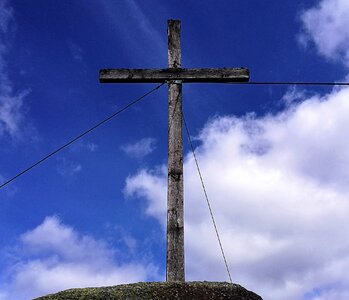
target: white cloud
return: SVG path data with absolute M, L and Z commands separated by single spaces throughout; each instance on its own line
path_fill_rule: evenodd
M 0 299 L 4 300 L 11 299 L 26 299 L 74 287 L 99 286 L 141 281 L 157 276 L 157 269 L 150 265 L 143 265 L 137 262 L 123 263 L 117 263 L 115 256 L 115 251 L 108 246 L 104 241 L 97 240 L 90 236 L 80 234 L 70 226 L 62 224 L 57 217 L 47 217 L 41 225 L 21 236 L 17 260 L 10 267 L 7 271 L 10 279 L 6 284 L 0 285 Z
M 57 172 L 61 175 L 66 177 L 69 179 L 68 177 L 72 177 L 78 173 L 82 171 L 82 166 L 80 163 L 74 162 L 69 160 L 64 157 L 58 159 L 59 164 L 57 168 Z
M 284 106 L 289 106 L 296 103 L 301 101 L 307 97 L 307 91 L 305 90 L 301 90 L 297 87 L 295 86 L 291 86 L 283 96 L 281 100 L 282 104 L 286 105 Z
M 1 0 L 0 3 L 0 30 L 1 34 L 7 32 L 9 24 L 9 22 L 13 17 L 13 11 L 11 7 L 9 7 L 8 3 L 9 2 L 5 0 Z
M 341 60 L 349 67 L 349 2 L 346 0 L 322 0 L 317 6 L 303 12 L 301 18 L 304 28 L 304 32 L 300 37 L 300 41 L 305 44 L 311 40 L 315 43 L 319 53 L 332 60 Z
M 142 138 L 142 139 L 132 144 L 128 144 L 121 146 L 121 148 L 125 153 L 131 157 L 140 158 L 144 157 L 144 156 L 148 155 L 154 151 L 156 147 L 155 145 L 157 141 L 153 138 Z
M 86 152 L 86 150 L 90 151 L 91 152 L 95 152 L 97 151 L 99 147 L 96 143 L 88 141 L 80 141 L 78 142 L 73 144 L 69 149 L 72 153 L 75 153 Z
M 149 200 L 147 209 L 147 213 L 152 216 L 157 217 L 160 221 L 161 219 L 164 226 L 166 218 L 165 216 L 166 204 L 167 178 L 165 177 L 166 173 L 166 168 L 165 166 L 156 172 L 152 171 L 141 170 L 137 175 L 130 177 L 126 178 L 126 186 L 124 190 L 125 195 L 129 197 L 134 196 L 141 197 L 145 198 Z M 162 201 L 158 200 L 162 199 Z
M 349 88 L 334 90 L 325 96 L 313 95 L 294 89 L 289 90 L 282 99 L 286 104 L 286 109 L 274 115 L 268 115 L 258 118 L 252 114 L 239 118 L 232 116 L 216 117 L 207 124 L 199 135 L 200 145 L 196 151 L 219 227 L 223 243 L 231 269 L 233 280 L 261 294 L 265 299 L 278 300 L 299 300 L 303 299 L 320 300 L 347 300 L 349 293 L 349 277 L 347 271 L 349 267 L 349 229 L 346 224 L 349 217 L 349 141 L 348 137 L 349 119 Z M 184 161 L 185 199 L 186 267 L 188 280 L 228 280 L 206 205 L 193 159 L 189 153 Z M 330 60 L 343 62 L 349 67 L 349 2 L 345 0 L 322 0 L 317 6 L 302 13 L 303 33 L 300 40 L 306 43 L 313 41 L 318 52 Z M 140 197 L 147 201 L 147 213 L 158 219 L 165 232 L 166 224 L 166 191 L 167 175 L 165 165 L 161 172 L 145 169 L 126 179 L 125 195 Z
M 349 216 L 349 141 L 348 137 L 349 119 L 349 89 L 341 89 L 324 96 L 315 95 L 298 103 L 290 104 L 286 110 L 277 114 L 258 118 L 252 114 L 239 118 L 231 116 L 217 117 L 211 120 L 199 134 L 201 144 L 196 151 L 210 198 L 215 212 L 225 250 L 230 263 L 233 280 L 259 293 L 266 299 L 298 300 L 308 294 L 309 299 L 347 299 L 349 280 L 347 273 L 349 266 L 349 230 L 347 223 Z M 185 199 L 186 267 L 189 280 L 228 280 L 206 206 L 193 158 L 189 153 L 185 158 L 184 172 L 185 188 Z M 147 212 L 159 220 L 165 230 L 166 215 L 165 208 L 167 172 L 155 172 L 151 170 L 143 170 L 126 180 L 125 193 L 147 199 Z
M 13 9 L 9 5 L 7 1 L 1 0 L 0 3 L 0 137 L 7 135 L 13 138 L 18 138 L 21 134 L 21 126 L 24 117 L 23 100 L 28 94 L 30 90 L 18 91 L 14 91 L 13 84 L 9 78 L 6 69 L 6 62 L 5 57 L 8 50 L 8 41 L 7 41 L 10 28 L 13 24 Z

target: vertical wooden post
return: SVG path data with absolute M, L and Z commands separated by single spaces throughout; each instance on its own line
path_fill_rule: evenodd
M 167 211 L 167 250 L 166 273 L 166 279 L 168 282 L 179 281 L 185 281 L 184 264 L 184 221 L 183 198 L 183 172 L 182 117 L 182 81 L 178 80 L 170 80 L 168 83 L 168 132 L 169 136 L 168 145 L 168 188 Z M 171 69 L 177 69 L 181 67 L 180 28 L 180 20 L 168 20 L 168 67 Z
M 100 70 L 100 82 L 104 83 L 139 82 L 168 82 L 168 174 L 167 217 L 167 245 L 166 268 L 166 280 L 170 282 L 176 281 L 181 282 L 185 282 L 184 253 L 184 220 L 183 197 L 183 155 L 182 132 L 182 81 L 187 82 L 247 82 L 249 79 L 249 70 L 244 68 L 211 68 L 181 69 L 180 22 L 179 20 L 168 20 L 168 69 L 104 69 Z

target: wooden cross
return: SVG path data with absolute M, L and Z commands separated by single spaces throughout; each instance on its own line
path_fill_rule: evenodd
M 182 83 L 189 82 L 245 82 L 249 80 L 249 70 L 244 68 L 211 68 L 187 69 L 181 68 L 180 25 L 180 20 L 168 20 L 168 68 L 164 69 L 101 69 L 99 79 L 101 83 L 168 83 L 168 185 L 167 208 L 167 249 L 166 272 L 166 280 L 170 282 L 179 281 L 185 281 L 184 260 L 184 223 L 183 200 L 183 172 L 182 117 Z

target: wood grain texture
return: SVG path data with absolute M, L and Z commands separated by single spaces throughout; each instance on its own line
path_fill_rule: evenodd
M 181 24 L 179 20 L 168 20 L 168 68 L 164 69 L 128 69 L 124 68 L 116 69 L 101 69 L 99 75 L 99 79 L 101 83 L 168 83 L 168 183 L 167 206 L 167 244 L 166 277 L 166 282 L 185 282 L 184 252 L 184 227 L 183 182 L 183 154 L 182 131 L 182 83 L 209 82 L 215 83 L 232 82 L 249 82 L 249 70 L 246 68 L 181 68 L 181 56 L 180 33 Z
M 184 68 L 152 69 L 104 69 L 100 70 L 99 80 L 102 83 L 159 83 L 171 80 L 180 80 L 184 82 L 247 82 L 249 79 L 249 70 L 245 68 Z M 169 51 L 171 54 L 173 51 Z M 178 64 L 177 60 L 176 64 Z
M 176 69 L 181 67 L 181 51 L 180 34 L 181 24 L 179 20 L 168 20 L 168 27 L 167 31 L 168 35 L 168 67 Z
M 169 282 L 185 282 L 184 257 L 184 218 L 183 195 L 183 159 L 182 126 L 182 83 L 178 80 L 174 81 L 170 80 L 168 84 L 168 177 L 167 214 L 167 250 L 166 273 L 166 280 Z M 180 32 L 180 21 L 172 20 L 168 20 L 168 66 L 173 70 L 177 70 L 181 65 Z

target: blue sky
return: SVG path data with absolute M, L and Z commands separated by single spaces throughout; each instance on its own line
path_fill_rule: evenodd
M 182 23 L 182 67 L 249 67 L 252 81 L 342 81 L 348 79 L 349 57 L 349 5 L 346 0 L 292 1 L 183 1 L 137 0 L 119 1 L 20 1 L 0 0 L 0 183 L 4 181 L 131 101 L 153 88 L 152 84 L 98 84 L 98 71 L 102 68 L 165 68 L 167 64 L 167 19 L 180 19 Z M 216 216 L 234 282 L 238 283 L 268 299 L 345 300 L 349 296 L 347 221 L 349 216 L 348 185 L 349 143 L 347 137 L 349 122 L 349 88 L 277 86 L 234 86 L 226 84 L 186 84 L 183 88 L 183 108 L 192 135 L 203 174 Z M 25 299 L 72 287 L 107 285 L 139 281 L 164 280 L 165 263 L 166 174 L 167 152 L 167 87 L 162 88 L 100 128 L 0 190 L 0 299 Z M 188 280 L 228 281 L 188 145 L 184 140 L 186 271 Z

